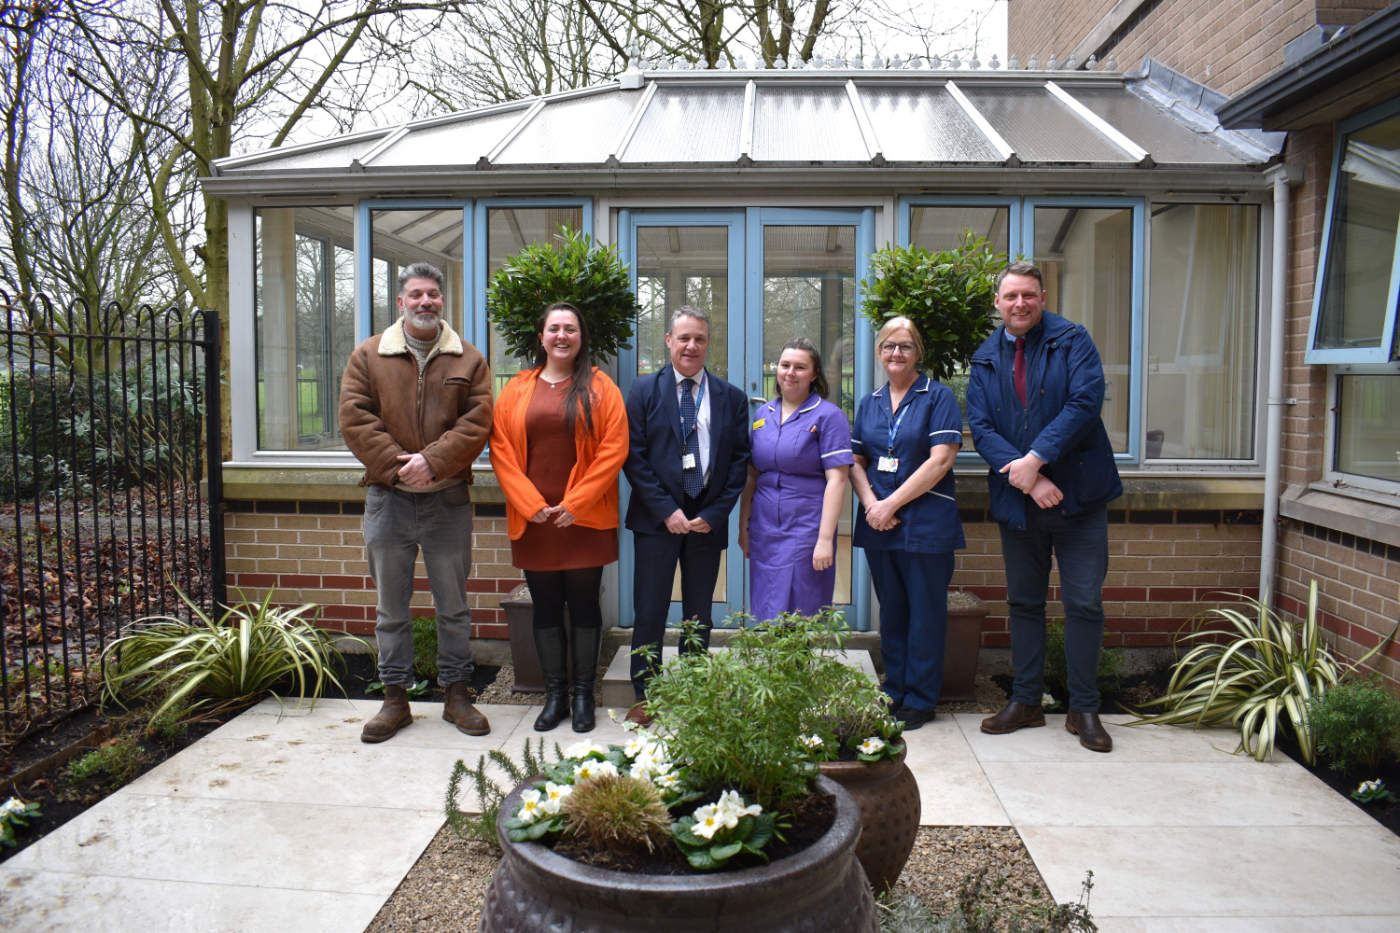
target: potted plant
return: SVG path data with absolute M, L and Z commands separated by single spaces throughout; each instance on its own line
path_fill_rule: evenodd
M 503 856 L 483 905 L 482 931 L 544 927 L 567 920 L 574 931 L 716 930 L 733 923 L 767 931 L 827 929 L 873 933 L 878 927 L 871 891 L 854 853 L 862 824 L 856 803 L 840 785 L 821 776 L 799 736 L 820 694 L 813 646 L 826 640 L 826 620 L 793 618 L 737 631 L 727 652 L 687 654 L 670 662 L 649 685 L 649 707 L 655 718 L 651 730 L 637 730 L 627 745 L 604 747 L 586 741 L 572 746 L 538 778 L 519 785 L 501 805 L 497 825 Z
M 903 724 L 891 716 L 887 695 L 865 674 L 829 654 L 816 658 L 816 676 L 822 691 L 809 712 L 801 741 L 819 763 L 819 772 L 845 787 L 860 808 L 864 828 L 856 853 L 877 895 L 893 886 L 908 859 L 917 834 L 921 812 L 921 803 L 916 779 L 905 762 L 907 747 L 902 738 Z

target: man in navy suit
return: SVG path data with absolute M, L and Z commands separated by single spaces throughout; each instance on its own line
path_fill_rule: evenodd
M 630 430 L 630 451 L 624 468 L 632 490 L 625 525 L 634 532 L 634 619 L 632 649 L 650 648 L 651 660 L 635 652 L 631 658 L 631 676 L 638 703 L 627 713 L 629 722 L 649 723 L 643 702 L 647 682 L 659 662 L 675 569 L 680 565 L 683 618 L 698 620 L 702 650 L 707 650 L 712 618 L 711 608 L 723 550 L 728 544 L 728 518 L 746 483 L 750 454 L 748 399 L 740 388 L 704 370 L 709 342 L 709 318 L 704 310 L 687 305 L 674 309 L 665 338 L 671 364 L 634 381 L 626 403 Z

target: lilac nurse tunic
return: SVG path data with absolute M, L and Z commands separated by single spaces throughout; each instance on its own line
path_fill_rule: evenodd
M 839 407 L 813 394 L 783 423 L 780 400 L 775 399 L 758 408 L 752 427 L 753 465 L 759 474 L 748 526 L 751 581 L 751 612 L 758 621 L 766 621 L 788 611 L 810 614 L 832 603 L 836 564 L 819 573 L 812 569 L 812 556 L 819 533 L 826 469 L 849 465 L 853 462 L 849 421 Z

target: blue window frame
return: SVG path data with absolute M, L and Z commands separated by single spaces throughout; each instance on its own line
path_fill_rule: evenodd
M 1305 361 L 1320 364 L 1382 364 L 1396 359 L 1397 305 L 1400 301 L 1400 99 L 1342 121 L 1335 142 L 1325 222 Z

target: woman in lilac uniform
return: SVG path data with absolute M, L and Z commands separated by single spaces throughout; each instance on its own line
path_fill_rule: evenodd
M 740 544 L 751 564 L 751 612 L 758 621 L 767 621 L 789 611 L 811 614 L 832 603 L 835 580 L 835 535 L 853 460 L 848 419 L 836 405 L 824 399 L 828 391 L 818 350 L 810 341 L 799 338 L 785 344 L 776 370 L 780 396 L 759 408 L 752 424 L 753 455 L 748 484 L 741 499 Z

